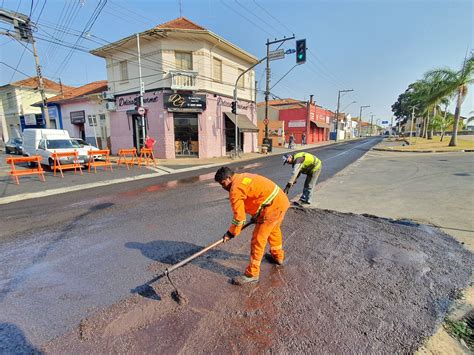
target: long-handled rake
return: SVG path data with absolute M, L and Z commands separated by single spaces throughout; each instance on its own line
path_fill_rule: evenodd
M 201 250 L 192 255 L 176 264 L 175 264 L 170 267 L 165 269 L 164 271 L 142 286 L 149 286 L 158 280 L 166 276 L 175 290 L 172 293 L 172 298 L 180 304 L 187 303 L 187 299 L 183 293 L 179 291 L 175 284 L 173 282 L 170 276 L 170 273 L 179 268 L 185 265 L 203 254 L 224 242 L 223 237 L 215 242 L 205 247 Z M 242 230 L 255 223 L 255 221 L 251 220 L 242 227 Z

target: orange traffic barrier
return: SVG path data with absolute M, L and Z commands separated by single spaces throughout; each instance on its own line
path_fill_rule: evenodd
M 107 167 L 110 167 L 110 170 L 113 171 L 111 162 L 110 161 L 110 151 L 107 149 L 103 150 L 89 150 L 88 153 L 88 172 L 90 172 L 92 166 L 94 169 L 94 173 L 96 173 L 96 168 L 102 166 L 107 170 Z M 98 160 L 97 156 L 101 156 L 101 160 Z
M 142 148 L 140 151 L 140 156 L 138 162 L 139 167 L 141 168 L 141 167 L 143 160 L 148 167 L 148 162 L 151 161 L 156 168 L 156 162 L 154 156 L 153 150 L 148 148 Z
M 135 162 L 139 163 L 138 162 L 137 150 L 138 149 L 135 148 L 131 149 L 121 149 L 118 151 L 119 159 L 117 163 L 119 167 L 121 163 L 122 164 L 125 164 L 128 170 L 130 165 L 134 166 Z M 130 158 L 131 156 L 131 159 L 127 159 Z
M 75 175 L 78 168 L 81 175 L 83 175 L 82 168 L 82 164 L 78 160 L 78 151 L 72 152 L 53 152 L 52 156 L 53 162 L 53 175 L 56 176 L 56 171 L 59 170 L 63 178 L 63 170 L 68 169 L 74 169 L 74 173 Z M 73 158 L 67 160 L 73 160 L 65 164 L 61 164 L 61 158 Z
M 38 175 L 40 180 L 44 182 L 45 181 L 44 172 L 41 165 L 42 156 L 18 157 L 13 157 L 11 156 L 6 159 L 7 164 L 11 164 L 11 169 L 10 174 L 14 182 L 19 186 L 19 176 L 29 175 L 36 174 Z M 15 164 L 18 163 L 36 163 L 36 168 L 17 170 Z

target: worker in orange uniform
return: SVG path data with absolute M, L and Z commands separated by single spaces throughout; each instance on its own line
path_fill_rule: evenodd
M 266 255 L 271 262 L 279 265 L 283 264 L 285 255 L 282 245 L 282 235 L 280 227 L 290 203 L 285 193 L 272 181 L 262 176 L 248 173 L 236 174 L 228 167 L 222 167 L 215 173 L 215 179 L 225 190 L 229 191 L 229 195 L 233 216 L 232 222 L 228 230 L 223 237 L 225 242 L 237 236 L 246 222 L 246 213 L 251 215 L 256 224 L 251 241 L 251 249 L 250 262 L 243 275 L 237 277 L 232 280 L 234 284 L 241 285 L 259 281 L 260 265 L 268 241 L 270 245 L 270 255 Z

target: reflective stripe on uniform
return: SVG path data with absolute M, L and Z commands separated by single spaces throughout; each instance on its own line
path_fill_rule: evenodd
M 232 220 L 232 224 L 237 226 L 242 225 L 244 225 L 246 221 L 244 220 L 245 221 L 240 221 L 234 218 Z
M 279 189 L 278 185 L 275 185 L 275 187 L 271 194 L 269 195 L 259 207 L 256 213 L 256 216 L 258 216 L 262 209 L 271 203 L 276 196 L 277 196 Z

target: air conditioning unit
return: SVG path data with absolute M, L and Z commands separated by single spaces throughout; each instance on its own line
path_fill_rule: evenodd
M 111 101 L 115 100 L 114 96 L 111 92 L 105 91 L 104 93 L 103 91 L 101 96 L 103 100 L 113 100 Z
M 116 109 L 116 107 L 115 102 L 106 102 L 106 109 L 109 111 L 115 111 Z

